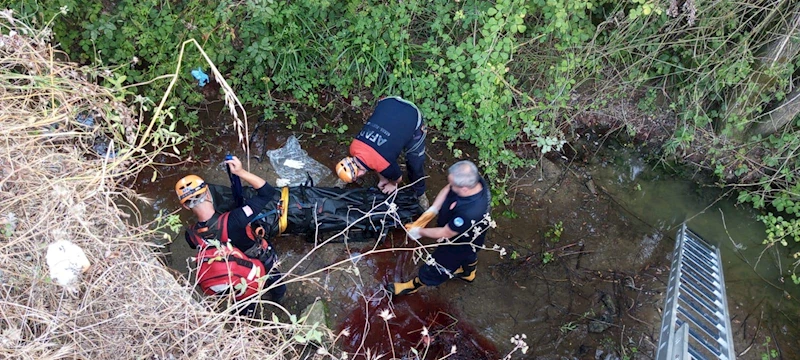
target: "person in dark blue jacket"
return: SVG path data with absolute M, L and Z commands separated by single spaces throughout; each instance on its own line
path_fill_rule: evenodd
M 273 287 L 269 292 L 273 301 L 281 301 L 286 291 L 286 285 L 271 286 L 282 276 L 277 267 L 277 255 L 272 246 L 267 241 L 254 238 L 248 228 L 250 223 L 272 199 L 277 190 L 260 177 L 244 169 L 240 160 L 235 156 L 224 162 L 230 167 L 230 171 L 251 185 L 257 192 L 255 196 L 246 200 L 243 206 L 221 214 L 215 210 L 212 197 L 207 184 L 197 175 L 187 175 L 176 183 L 175 190 L 183 207 L 192 211 L 197 219 L 197 223 L 191 227 L 186 229 L 185 238 L 190 247 L 194 249 L 204 246 L 205 242 L 209 240 L 217 240 L 223 242 L 229 242 L 249 257 L 260 260 L 264 266 L 269 275 L 266 280 L 266 287 Z M 221 234 L 226 234 L 228 239 L 223 239 Z
M 424 170 L 426 130 L 420 110 L 412 103 L 399 97 L 388 97 L 380 100 L 370 118 L 358 135 L 352 142 L 349 149 L 350 155 L 339 162 L 335 169 L 340 179 L 346 183 L 351 183 L 369 171 L 376 171 L 380 178 L 378 186 L 385 194 L 395 191 L 402 179 L 402 172 L 397 161 L 401 153 L 405 154 L 408 178 L 423 207 L 427 209 L 427 200 L 424 196 L 425 191 Z
M 477 252 L 484 244 L 486 231 L 489 227 L 491 196 L 488 185 L 480 175 L 475 164 L 466 159 L 453 164 L 448 171 L 448 185 L 441 190 L 427 212 L 433 217 L 437 215 L 437 227 L 429 228 L 415 226 L 416 222 L 408 229 L 408 236 L 416 240 L 422 237 L 446 240 L 436 248 L 432 256 L 436 263 L 422 265 L 416 278 L 406 282 L 389 284 L 385 287 L 393 295 L 401 295 L 412 294 L 424 286 L 436 286 L 454 277 L 470 282 L 475 281 L 477 265 Z

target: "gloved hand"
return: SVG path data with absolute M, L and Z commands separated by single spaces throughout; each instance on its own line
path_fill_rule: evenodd
M 408 230 L 408 237 L 412 238 L 413 240 L 417 240 L 422 237 L 420 233 L 421 227 L 413 227 L 409 229 Z
M 408 230 L 415 227 L 426 227 L 429 222 L 438 214 L 438 209 L 433 207 L 429 207 L 417 220 L 411 223 L 403 225 Z

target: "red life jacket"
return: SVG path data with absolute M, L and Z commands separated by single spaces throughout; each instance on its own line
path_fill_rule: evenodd
M 198 247 L 197 264 L 197 283 L 206 295 L 213 295 L 233 291 L 236 300 L 246 299 L 259 291 L 264 282 L 262 278 L 267 275 L 267 271 L 263 263 L 255 257 L 250 257 L 229 242 L 227 226 L 229 211 L 220 215 L 216 214 L 207 221 L 207 226 L 201 228 L 198 223 L 190 229 L 189 233 L 191 241 Z M 249 223 L 246 232 L 250 239 L 256 242 L 250 249 L 259 250 L 262 246 L 270 247 L 264 238 L 258 243 Z M 219 246 L 210 245 L 209 240 L 219 240 Z

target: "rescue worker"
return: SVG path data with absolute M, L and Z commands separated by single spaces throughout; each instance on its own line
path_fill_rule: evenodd
M 426 130 L 420 110 L 412 103 L 399 97 L 387 97 L 380 100 L 368 121 L 358 135 L 352 142 L 349 149 L 350 156 L 343 159 L 336 165 L 336 172 L 340 179 L 346 183 L 351 183 L 370 171 L 377 171 L 379 178 L 378 188 L 385 194 L 393 193 L 402 179 L 402 172 L 397 162 L 401 152 L 405 154 L 408 178 L 423 208 L 428 208 L 428 199 L 424 196 L 425 190 L 424 170 Z
M 424 286 L 436 286 L 454 277 L 470 282 L 475 281 L 477 265 L 477 246 L 483 246 L 488 222 L 487 216 L 490 212 L 491 197 L 488 185 L 480 175 L 475 164 L 466 159 L 453 164 L 448 171 L 448 184 L 438 194 L 433 203 L 418 220 L 408 226 L 408 236 L 416 240 L 422 237 L 437 239 L 447 239 L 447 241 L 436 248 L 433 254 L 435 265 L 424 264 L 419 268 L 418 276 L 406 282 L 389 284 L 385 286 L 391 295 L 405 295 L 414 293 Z M 437 214 L 437 227 L 429 228 L 423 227 Z M 480 226 L 481 231 L 477 234 L 473 225 Z
M 232 210 L 221 214 L 216 211 L 213 205 L 211 194 L 206 183 L 197 175 L 188 175 L 178 181 L 175 187 L 176 192 L 183 207 L 192 211 L 197 219 L 197 224 L 186 230 L 185 237 L 190 247 L 196 249 L 212 239 L 230 243 L 250 258 L 260 260 L 269 275 L 265 283 L 265 288 L 270 286 L 282 276 L 274 265 L 278 257 L 271 245 L 264 239 L 260 239 L 255 235 L 250 223 L 274 197 L 276 190 L 263 179 L 244 169 L 240 160 L 235 156 L 224 162 L 229 166 L 230 172 L 250 184 L 257 192 L 256 196 L 245 200 L 244 206 Z M 276 302 L 281 300 L 286 291 L 286 285 L 282 284 L 270 290 L 271 299 Z M 221 239 L 223 233 L 227 234 L 228 239 Z

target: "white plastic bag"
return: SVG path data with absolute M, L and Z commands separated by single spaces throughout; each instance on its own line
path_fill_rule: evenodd
M 273 168 L 274 168 L 282 185 L 288 182 L 288 186 L 297 186 L 305 183 L 310 175 L 314 185 L 318 185 L 322 179 L 330 175 L 332 170 L 310 157 L 305 150 L 301 148 L 299 142 L 293 134 L 287 140 L 283 147 L 273 150 L 267 151 L 267 155 Z

